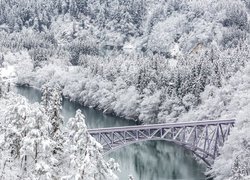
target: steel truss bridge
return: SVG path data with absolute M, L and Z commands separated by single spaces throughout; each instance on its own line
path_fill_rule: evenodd
M 235 120 L 215 120 L 213 121 L 184 122 L 177 123 L 155 124 L 134 126 L 114 127 L 110 128 L 106 128 L 90 129 L 89 132 L 103 147 L 104 153 L 108 153 L 122 147 L 127 146 L 134 143 L 146 141 L 151 140 L 164 140 L 182 146 L 186 149 L 193 152 L 195 155 L 201 159 L 209 166 L 213 163 L 214 159 L 219 155 L 219 148 L 223 146 L 228 137 L 230 133 L 231 128 L 234 126 Z

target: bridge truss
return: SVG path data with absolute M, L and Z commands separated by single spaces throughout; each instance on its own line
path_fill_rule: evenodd
M 90 129 L 89 132 L 103 147 L 104 153 L 108 153 L 114 150 L 137 142 L 141 142 L 151 140 L 163 140 L 177 144 L 193 152 L 197 156 L 201 159 L 209 166 L 213 163 L 214 159 L 219 155 L 219 148 L 223 146 L 225 141 L 226 141 L 232 127 L 233 127 L 235 120 L 219 120 L 215 121 L 210 121 L 188 122 L 173 123 L 163 124 L 157 124 L 134 126 L 116 127 L 108 128 Z

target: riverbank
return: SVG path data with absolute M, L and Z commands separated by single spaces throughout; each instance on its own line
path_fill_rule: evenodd
M 132 120 L 126 120 L 120 117 L 118 117 L 108 114 L 103 114 L 103 112 L 99 110 L 83 106 L 79 103 L 74 101 L 69 101 L 71 100 L 67 98 L 63 98 L 62 105 L 62 115 L 64 118 L 64 124 L 66 124 L 69 119 L 75 116 L 75 112 L 79 109 L 81 110 L 86 117 L 86 123 L 89 129 L 90 128 L 97 128 L 112 127 L 123 126 L 136 125 L 136 123 Z M 19 94 L 27 98 L 31 103 L 40 102 L 41 100 L 41 92 L 38 88 L 23 86 L 17 86 L 14 91 L 18 94 Z M 91 114 L 96 114 L 92 116 L 91 115 Z
M 121 112 L 125 108 L 124 112 L 132 114 L 135 112 L 144 114 L 145 115 L 153 115 L 167 112 L 165 122 L 168 122 L 169 114 L 170 109 L 167 108 L 169 104 L 173 106 L 174 103 L 170 98 L 165 105 L 165 110 L 159 107 L 164 107 L 164 103 L 160 101 L 160 93 L 141 98 L 135 87 L 131 89 L 125 85 L 108 81 L 99 76 L 90 76 L 89 72 L 84 70 L 82 67 L 75 67 L 71 69 L 67 69 L 67 66 L 62 67 L 58 67 L 54 65 L 50 65 L 42 68 L 35 72 L 31 72 L 26 76 L 20 76 L 18 82 L 20 83 L 33 85 L 40 87 L 47 82 L 50 85 L 60 84 L 63 89 L 63 94 L 69 97 L 73 100 L 82 102 L 85 105 L 99 108 L 103 107 L 107 108 L 124 107 L 119 109 Z M 245 115 L 241 115 L 245 118 L 240 117 L 239 114 L 242 110 L 247 109 L 247 104 L 249 104 L 249 65 L 240 71 L 220 88 L 217 88 L 209 85 L 201 95 L 202 102 L 198 107 L 189 111 L 189 113 L 183 113 L 184 115 L 180 119 L 186 121 L 195 119 L 198 120 L 208 119 L 229 118 L 239 117 L 248 122 Z M 218 175 L 218 179 L 228 178 L 228 177 L 232 176 L 231 171 L 237 158 L 238 153 L 242 151 L 236 147 L 243 147 L 242 140 L 245 139 L 249 139 L 246 133 L 242 133 L 238 134 L 239 128 L 241 128 L 240 132 L 244 132 L 248 130 L 247 126 L 242 126 L 239 120 L 239 126 L 236 122 L 236 130 L 233 130 L 232 136 L 229 137 L 229 140 L 221 150 L 221 156 L 215 160 L 215 165 L 211 172 L 214 177 Z M 181 110 L 182 108 L 176 104 L 175 109 Z M 117 100 L 124 96 L 123 101 L 119 102 Z M 226 166 L 222 165 L 221 162 L 228 162 Z M 122 106 L 114 106 L 117 102 Z M 106 112 L 112 112 L 112 108 L 111 111 L 106 110 Z M 238 103 L 238 107 L 234 105 Z M 175 117 L 174 120 L 178 120 Z M 106 104 L 106 106 L 101 106 Z
M 0 96 L 3 91 L 9 92 L 11 82 L 41 89 L 42 85 L 60 86 L 63 96 L 72 101 L 77 102 L 86 107 L 99 110 L 103 113 L 123 117 L 124 123 L 131 122 L 124 119 L 130 119 L 147 124 L 186 121 L 199 121 L 217 119 L 237 119 L 236 123 L 224 147 L 219 148 L 220 154 L 210 172 L 217 180 L 250 179 L 250 139 L 249 134 L 250 120 L 249 116 L 250 100 L 250 0 L 206 0 L 202 1 L 192 0 L 187 1 L 181 0 L 133 0 L 119 1 L 105 0 L 101 1 L 89 0 L 80 1 L 58 0 L 12 0 L 10 1 L 1 1 L 0 14 L 0 63 L 3 67 L 0 80 Z M 34 116 L 30 121 L 37 120 Z M 151 159 L 146 163 L 151 164 Z M 159 165 L 156 160 L 155 166 Z M 58 98 L 60 93 L 56 92 Z M 16 120 L 19 116 L 12 118 Z
M 18 76 L 17 83 L 24 84 L 29 84 L 38 88 L 47 83 L 52 86 L 59 84 L 63 89 L 62 91 L 64 95 L 72 100 L 82 102 L 83 105 L 89 105 L 96 108 L 105 107 L 118 107 L 114 105 L 117 100 L 115 97 L 120 97 L 126 95 L 123 102 L 128 109 L 128 103 L 132 104 L 134 108 L 130 108 L 128 112 L 132 113 L 143 109 L 137 108 L 142 106 L 143 102 L 135 87 L 128 96 L 126 92 L 130 89 L 126 86 L 122 86 L 122 84 L 115 83 L 105 80 L 102 82 L 103 78 L 99 76 L 95 77 L 90 76 L 89 72 L 84 70 L 82 67 L 77 67 L 57 66 L 52 64 L 32 72 L 31 70 L 25 72 L 25 74 L 20 73 L 20 68 L 17 72 Z M 213 119 L 222 117 L 227 118 L 231 115 L 235 115 L 247 104 L 248 94 L 247 84 L 248 80 L 248 67 L 244 71 L 240 72 L 228 82 L 230 83 L 223 88 L 208 87 L 202 95 L 201 98 L 204 100 L 198 108 L 192 110 L 182 118 L 187 120 L 194 119 L 200 120 L 208 118 Z M 224 162 L 227 157 L 228 152 L 234 153 L 233 157 L 237 157 L 237 153 L 240 152 L 235 145 L 241 147 L 241 144 L 236 143 L 233 141 L 228 143 L 221 151 L 225 151 L 219 159 L 215 161 L 216 169 L 222 169 L 221 162 Z M 154 112 L 160 110 L 159 106 L 162 106 L 162 103 L 154 104 L 155 100 L 151 94 L 152 101 L 148 101 L 149 104 L 146 109 L 148 114 L 151 112 L 159 114 L 159 112 Z M 227 166 L 222 167 L 228 170 L 232 168 L 234 161 L 230 161 Z M 105 105 L 105 102 L 111 102 L 106 105 L 108 106 L 100 106 L 99 102 L 101 102 Z M 228 149 L 229 145 L 237 148 L 232 151 Z M 238 136 L 236 131 L 231 138 L 233 139 Z M 244 81 L 238 81 L 239 77 L 244 77 Z M 234 108 L 234 104 L 239 104 L 243 104 Z M 220 173 L 216 170 L 212 170 L 211 175 L 215 172 Z M 86 95 L 87 99 L 82 99 L 81 97 Z M 241 94 L 241 98 L 236 94 Z M 243 138 L 238 138 L 239 142 Z M 105 111 L 107 112 L 114 113 L 111 111 Z M 161 97 L 159 93 L 157 97 Z M 228 174 L 224 174 L 225 178 Z M 224 169 L 219 172 L 224 172 Z M 155 106 L 148 106 L 153 104 Z M 118 93 L 116 95 L 116 89 Z M 174 107 L 178 108 L 179 106 Z M 121 107 L 120 111 L 122 111 Z
M 187 179 L 198 180 L 205 179 L 204 172 L 206 168 L 196 160 L 191 152 L 184 149 L 183 147 L 162 141 L 148 141 L 150 142 L 138 143 L 128 146 L 109 154 L 105 159 L 114 158 L 118 162 L 120 166 L 121 172 L 117 172 L 118 177 L 122 180 L 127 178 L 129 173 L 136 179 L 150 180 L 155 179 L 159 180 L 172 179 Z M 76 110 L 80 109 L 85 116 L 86 123 L 89 128 L 98 128 L 105 127 L 124 126 L 133 125 L 132 122 L 125 120 L 121 118 L 108 115 L 102 113 L 102 112 L 89 108 L 84 107 L 77 103 L 64 99 L 62 106 L 62 114 L 65 118 L 74 116 Z M 17 93 L 23 95 L 31 101 L 40 101 L 40 91 L 27 87 L 19 87 Z
M 106 80 L 100 76 L 92 76 L 90 72 L 85 70 L 79 66 L 72 67 L 62 66 L 58 66 L 51 64 L 28 74 L 19 73 L 17 83 L 20 85 L 28 85 L 33 87 L 40 88 L 45 84 L 54 87 L 57 83 L 62 89 L 63 95 L 73 101 L 81 103 L 82 105 L 101 110 L 105 113 L 115 115 L 129 120 L 142 121 L 142 119 L 145 123 L 168 122 L 162 118 L 161 121 L 156 117 L 163 115 L 163 111 L 160 112 L 160 108 L 163 109 L 163 106 L 160 107 L 160 96 L 161 92 L 159 91 L 151 95 L 141 95 L 134 85 L 128 86 L 122 79 L 118 79 L 114 82 Z

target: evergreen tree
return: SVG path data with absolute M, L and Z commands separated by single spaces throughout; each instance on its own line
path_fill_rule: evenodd
M 53 153 L 55 156 L 59 161 L 55 166 L 60 166 L 60 164 L 63 159 L 64 150 L 63 148 L 63 144 L 65 140 L 63 133 L 63 118 L 61 114 L 61 109 L 62 109 L 61 105 L 62 101 L 61 90 L 60 92 L 59 88 L 56 88 L 52 90 L 50 98 L 49 106 L 50 108 L 48 113 L 50 124 L 51 122 L 52 127 L 50 133 L 51 138 L 56 142 L 55 146 L 54 147 Z
M 58 165 L 58 160 L 54 153 L 54 149 L 56 146 L 57 142 L 53 140 L 50 136 L 50 132 L 52 128 L 52 126 L 49 121 L 49 117 L 45 115 L 43 111 L 38 107 L 40 106 L 35 107 L 33 106 L 31 110 L 31 115 L 26 121 L 25 126 L 27 126 L 27 133 L 22 139 L 22 145 L 20 149 L 20 155 L 22 164 L 21 165 L 24 171 L 21 175 L 22 178 L 26 178 L 31 177 L 31 179 L 58 179 L 60 176 L 60 168 Z
M 51 88 L 47 85 L 44 85 L 42 88 L 42 94 L 41 101 L 41 105 L 43 108 L 46 114 L 48 114 L 50 107 L 51 92 Z
M 49 117 L 45 115 L 39 104 L 33 104 L 32 106 L 22 97 L 10 97 L 14 94 L 9 94 L 7 98 L 11 98 L 11 102 L 8 103 L 5 113 L 5 121 L 3 124 L 1 132 L 4 136 L 4 141 L 1 142 L 1 161 L 0 165 L 2 170 L 1 175 L 4 179 L 19 179 L 17 178 L 26 179 L 53 179 L 58 178 L 58 173 L 61 169 L 54 165 L 56 165 L 58 161 L 54 155 L 53 152 L 56 142 L 50 137 L 50 133 L 52 126 L 49 121 Z
M 68 147 L 67 152 L 69 159 L 67 162 L 69 163 L 68 167 L 69 167 L 71 173 L 70 178 L 77 179 L 100 180 L 105 179 L 109 180 L 117 179 L 116 175 L 113 172 L 113 170 L 117 170 L 117 164 L 112 160 L 108 163 L 105 162 L 101 154 L 102 148 L 100 144 L 88 133 L 84 115 L 82 114 L 80 110 L 77 110 L 75 117 L 70 119 L 68 123 L 69 138 L 66 143 L 66 147 Z

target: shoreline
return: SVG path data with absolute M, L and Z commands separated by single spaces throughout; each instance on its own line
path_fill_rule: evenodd
M 71 102 L 78 104 L 83 107 L 86 108 L 90 109 L 94 109 L 94 110 L 102 113 L 109 116 L 118 117 L 127 121 L 130 121 L 135 123 L 135 125 L 140 125 L 144 124 L 143 122 L 138 120 L 132 119 L 128 119 L 124 117 L 120 116 L 116 115 L 118 114 L 113 113 L 109 113 L 105 112 L 102 110 L 95 107 L 86 106 L 82 103 L 76 100 L 72 100 L 69 96 L 66 96 L 62 95 L 62 98 L 70 101 Z M 40 88 L 38 88 L 38 87 L 27 84 L 23 84 L 15 83 L 15 86 L 18 87 L 25 87 L 34 89 L 40 92 L 41 94 Z

